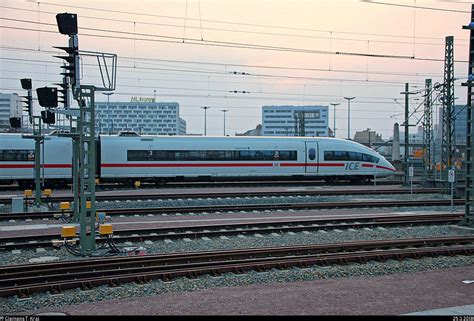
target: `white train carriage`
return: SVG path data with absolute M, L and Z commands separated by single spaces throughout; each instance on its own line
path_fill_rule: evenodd
M 11 183 L 15 181 L 23 188 L 34 187 L 35 140 L 23 138 L 21 134 L 2 134 L 0 138 L 0 182 L 5 183 Z M 44 142 L 44 147 L 41 152 L 41 176 L 49 186 L 61 185 L 65 186 L 67 182 L 71 180 L 71 166 L 72 154 L 71 139 L 54 136 L 46 136 Z
M 327 180 L 344 179 L 365 181 L 375 176 L 380 177 L 392 174 L 396 170 L 385 158 L 373 150 L 355 142 L 331 138 L 281 137 L 208 137 L 162 136 L 123 137 L 115 136 L 101 136 L 100 143 L 99 175 L 102 181 L 146 180 L 164 183 L 171 180 L 183 180 L 188 179 L 211 180 L 235 178 L 255 179 L 273 177 L 297 178 L 308 177 L 319 177 Z

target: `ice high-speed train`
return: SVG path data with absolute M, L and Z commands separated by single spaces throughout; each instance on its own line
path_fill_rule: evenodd
M 310 178 L 323 179 L 327 181 L 344 180 L 355 182 L 365 182 L 375 177 L 382 177 L 394 174 L 395 168 L 386 159 L 375 151 L 356 142 L 333 138 L 317 137 L 210 137 L 182 136 L 149 136 L 111 135 L 97 138 L 97 163 L 96 176 L 103 182 L 118 182 L 131 184 L 135 181 L 148 181 L 163 184 L 170 181 L 197 180 L 268 179 Z M 33 186 L 34 173 L 34 140 L 22 138 L 20 134 L 1 134 L 0 139 L 0 182 L 5 183 L 17 182 L 22 187 Z M 65 185 L 71 180 L 72 143 L 70 138 L 48 135 L 44 142 L 44 152 L 41 157 L 42 176 L 48 186 Z

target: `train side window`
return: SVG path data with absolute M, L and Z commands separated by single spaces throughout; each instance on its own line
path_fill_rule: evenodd
M 280 152 L 276 152 L 279 156 L 279 160 L 297 160 L 297 152 L 295 151 L 278 151 Z
M 30 150 L 2 150 L 4 151 L 0 151 L 0 161 L 33 161 L 34 159 L 34 151 Z
M 354 152 L 348 152 L 349 160 L 352 161 L 363 161 L 363 155 L 362 153 Z
M 347 161 L 348 159 L 348 157 L 347 152 L 343 151 L 335 151 L 334 154 L 334 160 L 343 161 Z
M 325 151 L 324 154 L 324 160 L 326 161 L 330 161 L 334 160 L 334 151 Z
M 315 160 L 316 156 L 316 152 L 314 148 L 310 148 L 309 151 L 308 156 L 310 160 Z

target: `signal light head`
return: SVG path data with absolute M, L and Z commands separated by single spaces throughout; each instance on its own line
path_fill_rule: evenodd
M 20 80 L 22 88 L 22 89 L 27 90 L 31 90 L 32 88 L 32 83 L 31 79 L 22 79 Z
M 46 111 L 41 111 L 41 116 L 43 123 L 48 124 L 54 124 L 55 122 L 55 114 L 52 112 L 48 110 L 44 110 Z
M 10 117 L 9 119 L 11 127 L 14 128 L 21 128 L 21 118 L 19 117 Z
M 43 107 L 51 107 L 55 108 L 58 107 L 58 101 L 57 88 L 55 87 L 45 87 L 41 88 L 37 88 L 37 92 L 38 100 L 39 104 Z
M 56 17 L 58 28 L 60 33 L 68 36 L 77 35 L 78 30 L 77 25 L 77 14 L 63 13 L 59 14 L 57 14 Z

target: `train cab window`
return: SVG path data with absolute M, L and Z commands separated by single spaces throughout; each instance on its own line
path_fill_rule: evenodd
M 324 160 L 327 161 L 354 161 L 361 162 L 378 163 L 380 159 L 374 156 L 363 153 L 356 152 L 336 151 L 325 151 L 324 154 Z
M 310 148 L 309 151 L 308 156 L 310 160 L 315 160 L 316 156 L 316 152 L 314 148 Z

